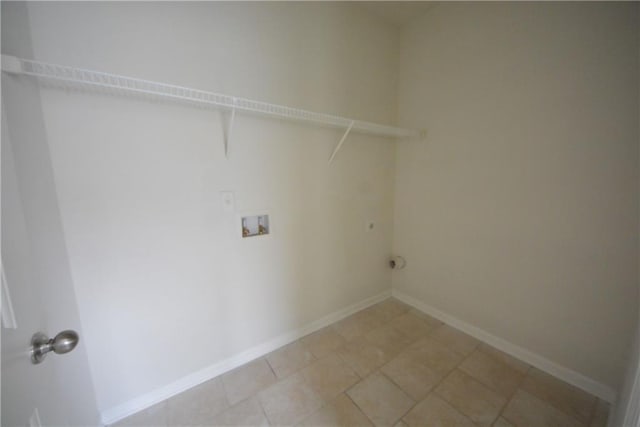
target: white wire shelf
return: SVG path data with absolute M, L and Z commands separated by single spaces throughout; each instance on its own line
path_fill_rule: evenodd
M 25 75 L 60 83 L 67 87 L 104 91 L 121 95 L 132 94 L 170 99 L 206 107 L 215 107 L 232 111 L 234 116 L 236 111 L 262 115 L 338 128 L 342 128 L 347 130 L 341 142 L 332 155 L 332 159 L 349 132 L 350 131 L 395 138 L 417 138 L 423 136 L 424 132 L 346 118 L 334 115 L 321 113 L 216 93 L 185 87 L 124 76 L 25 59 L 2 54 L 2 70 L 9 73 Z

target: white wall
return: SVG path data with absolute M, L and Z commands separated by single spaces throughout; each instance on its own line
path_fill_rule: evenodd
M 624 355 L 637 320 L 638 294 L 638 5 L 591 3 L 534 4 L 510 3 L 489 4 L 449 3 L 435 5 L 427 15 L 404 28 L 401 37 L 398 108 L 400 125 L 429 128 L 427 143 L 397 146 L 394 251 L 407 257 L 408 268 L 394 275 L 393 287 L 465 322 L 602 383 L 617 389 L 623 373 Z
M 625 372 L 626 374 L 620 392 L 619 398 L 615 406 L 615 410 L 612 415 L 612 426 L 637 426 L 640 422 L 640 319 L 638 323 L 638 328 L 630 347 L 627 365 Z
M 612 418 L 612 426 L 640 425 L 640 308 L 638 311 L 638 321 L 634 338 L 630 344 L 625 378 L 621 388 L 618 401 L 616 403 Z M 640 129 L 640 111 L 639 109 L 638 125 Z M 640 256 L 639 258 L 638 269 L 640 278 Z M 638 56 L 640 59 L 640 42 L 638 48 Z M 638 96 L 640 100 L 640 86 L 638 89 Z M 640 290 L 640 279 L 638 284 Z M 640 227 L 638 232 L 640 235 Z
M 63 225 L 100 410 L 104 411 L 341 308 L 388 290 L 391 280 L 386 261 L 391 249 L 394 161 L 394 146 L 383 139 L 352 134 L 332 165 L 325 164 L 342 131 L 242 116 L 237 117 L 229 160 L 224 159 L 220 116 L 217 112 L 140 100 L 46 89 L 42 91 L 42 103 Z M 347 4 L 171 3 L 29 3 L 35 59 L 134 76 L 380 122 L 392 122 L 395 116 L 397 32 Z M 272 237 L 240 240 L 234 216 L 222 212 L 220 190 L 234 190 L 238 212 L 268 210 L 273 229 Z M 375 230 L 367 234 L 364 223 L 375 220 Z

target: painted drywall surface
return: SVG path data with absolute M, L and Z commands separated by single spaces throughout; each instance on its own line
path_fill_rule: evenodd
M 630 348 L 627 366 L 625 371 L 626 375 L 620 391 L 619 399 L 614 407 L 611 424 L 613 426 L 633 426 L 638 424 L 638 395 L 640 392 L 640 320 L 639 325 Z
M 69 264 L 42 114 L 38 88 L 7 75 L 2 75 L 2 260 L 16 318 L 17 328 L 12 330 L 2 329 L 2 426 L 28 425 L 33 411 L 37 408 L 42 425 L 97 425 L 99 421 L 94 390 L 88 364 L 84 330 L 81 324 Z M 29 56 L 31 52 L 27 11 L 24 4 L 3 2 L 1 10 L 2 18 L 2 53 Z M 63 356 L 49 355 L 39 366 L 32 365 L 26 348 L 33 334 L 39 331 L 52 336 L 65 329 L 75 329 L 81 337 L 78 345 L 72 352 Z
M 625 378 L 621 388 L 619 398 L 615 405 L 611 420 L 611 425 L 616 426 L 621 426 L 633 424 L 634 417 L 636 424 L 640 421 L 640 386 L 640 308 L 638 311 L 638 320 L 636 332 L 630 346 Z M 640 299 L 640 255 L 639 253 L 638 264 L 638 273 L 639 301 Z M 638 124 L 639 130 L 638 134 L 640 135 L 640 109 L 638 112 Z M 638 20 L 640 20 L 640 7 L 637 11 Z M 640 58 L 640 42 L 638 48 L 638 58 Z M 640 100 L 640 87 L 638 87 L 638 97 Z M 638 37 L 640 37 L 640 28 L 638 31 Z M 640 227 L 637 232 L 640 233 Z
M 425 144 L 397 145 L 394 252 L 407 257 L 407 268 L 394 274 L 392 286 L 441 310 L 555 362 L 617 389 L 623 372 L 624 355 L 637 320 L 638 204 L 638 39 L 637 4 L 466 4 L 438 4 L 424 17 L 404 28 L 401 34 L 398 113 L 400 125 L 430 129 Z
M 43 106 L 61 212 L 100 410 L 108 409 L 358 301 L 388 289 L 391 279 L 386 263 L 391 248 L 394 148 L 387 140 L 352 134 L 330 167 L 326 162 L 343 131 L 237 115 L 228 160 L 224 158 L 221 118 L 217 112 L 166 103 L 52 90 L 42 90 Z M 375 121 L 391 122 L 395 115 L 397 32 L 346 4 L 184 4 L 164 3 L 54 4 L 29 4 L 36 59 L 102 70 Z M 223 212 L 220 190 L 235 191 L 236 212 L 269 212 L 272 236 L 242 240 L 236 215 Z M 375 231 L 366 232 L 366 221 L 375 220 Z

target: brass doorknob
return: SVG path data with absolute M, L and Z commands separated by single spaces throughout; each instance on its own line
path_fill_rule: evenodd
M 31 342 L 31 360 L 33 364 L 38 364 L 43 361 L 47 353 L 52 351 L 57 354 L 64 354 L 73 350 L 76 346 L 79 340 L 78 334 L 72 330 L 66 330 L 59 333 L 51 340 L 46 334 L 39 332 L 33 335 Z

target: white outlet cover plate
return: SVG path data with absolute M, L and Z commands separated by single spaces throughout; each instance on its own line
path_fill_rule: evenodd
M 223 211 L 229 213 L 233 213 L 235 210 L 235 203 L 234 192 L 230 191 L 222 191 L 220 192 Z

